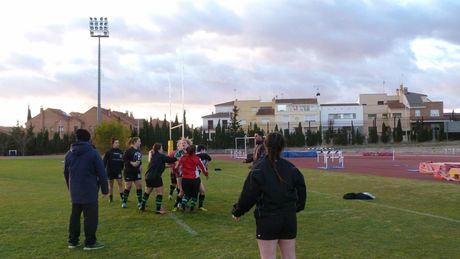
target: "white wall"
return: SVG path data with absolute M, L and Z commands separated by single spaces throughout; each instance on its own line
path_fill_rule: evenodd
M 221 117 L 217 118 L 203 118 L 203 124 L 202 126 L 205 131 L 208 131 L 208 121 L 211 120 L 213 121 L 213 130 L 212 128 L 211 132 L 214 132 L 215 127 L 216 128 L 219 121 L 220 119 L 221 126 L 222 128 L 222 122 L 223 120 L 227 120 L 227 125 L 231 124 L 230 123 L 230 117 Z
M 215 113 L 226 112 L 232 112 L 233 110 L 233 105 L 231 106 L 215 106 Z
M 334 114 L 355 114 L 355 118 L 335 119 L 333 120 L 335 125 L 333 126 L 336 127 L 351 126 L 351 121 L 353 121 L 353 126 L 358 127 L 363 126 L 363 106 L 359 105 L 360 106 L 354 105 L 355 106 L 349 105 L 351 106 L 321 106 L 321 121 L 324 128 L 326 128 L 329 123 L 329 115 Z

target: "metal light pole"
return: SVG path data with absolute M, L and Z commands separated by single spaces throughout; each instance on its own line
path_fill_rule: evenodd
M 99 21 L 96 17 L 90 17 L 89 24 L 90 33 L 91 37 L 97 37 L 98 39 L 98 95 L 97 118 L 97 124 L 100 125 L 102 120 L 101 113 L 101 70 L 100 68 L 101 64 L 100 59 L 101 55 L 101 51 L 100 38 L 103 37 L 109 37 L 108 22 L 107 18 L 100 17 Z

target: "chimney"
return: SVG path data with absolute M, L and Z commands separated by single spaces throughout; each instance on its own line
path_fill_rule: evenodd
M 42 130 L 44 130 L 45 126 L 45 115 L 44 110 L 42 105 L 40 108 L 41 121 L 42 119 L 41 123 L 42 121 Z
M 403 86 L 403 84 L 401 84 L 399 90 L 399 95 L 406 94 L 408 93 L 408 88 Z

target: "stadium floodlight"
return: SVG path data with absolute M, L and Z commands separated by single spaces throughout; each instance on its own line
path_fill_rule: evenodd
M 98 39 L 98 95 L 97 118 L 97 123 L 99 126 L 102 121 L 101 112 L 101 71 L 100 67 L 101 67 L 100 61 L 101 53 L 101 49 L 100 38 L 103 37 L 109 37 L 109 29 L 107 17 L 100 17 L 99 21 L 96 17 L 90 17 L 89 22 L 90 37 L 97 37 Z

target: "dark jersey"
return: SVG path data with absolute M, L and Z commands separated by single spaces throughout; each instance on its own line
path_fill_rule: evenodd
M 124 165 L 123 158 L 123 152 L 122 150 L 117 148 L 117 149 L 111 148 L 113 149 L 108 150 L 104 156 L 103 163 L 104 161 L 104 167 L 105 167 L 108 174 L 120 174 L 123 169 Z
M 210 154 L 204 153 L 198 153 L 197 155 L 200 159 L 206 168 L 207 170 L 208 168 L 208 163 L 213 159 L 208 155 Z
M 232 214 L 238 217 L 242 215 L 251 209 L 255 205 L 254 215 L 258 218 L 264 215 L 274 215 L 288 213 L 295 213 L 304 209 L 306 201 L 306 186 L 303 175 L 300 172 L 292 163 L 284 159 L 279 159 L 275 164 L 276 172 L 268 159 L 268 157 L 263 157 L 253 167 L 246 180 L 238 202 L 234 207 Z
M 152 156 L 147 170 L 145 176 L 146 179 L 152 179 L 156 177 L 161 177 L 161 176 L 165 169 L 165 164 L 168 163 L 173 163 L 177 161 L 177 159 L 176 158 L 167 156 L 161 153 L 154 153 Z
M 124 166 L 124 170 L 125 174 L 136 174 L 140 173 L 140 166 L 142 163 L 141 161 L 140 165 L 137 167 L 133 167 L 131 163 L 129 162 L 134 162 L 143 160 L 142 159 L 142 155 L 139 150 L 136 149 L 132 147 L 131 147 L 127 150 L 126 150 L 123 156 Z

